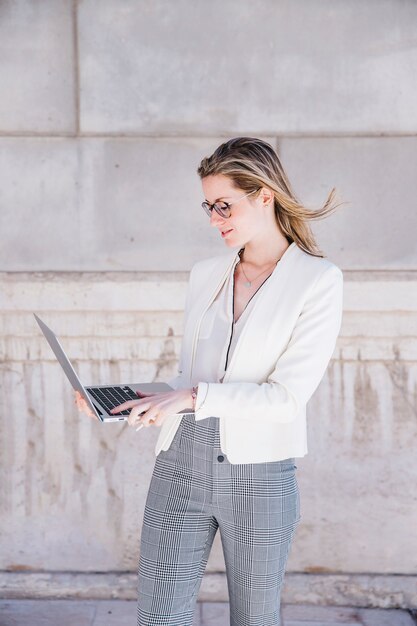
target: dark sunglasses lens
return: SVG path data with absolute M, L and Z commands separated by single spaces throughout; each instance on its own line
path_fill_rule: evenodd
M 215 209 L 217 213 L 223 217 L 228 217 L 229 215 L 229 210 L 227 205 L 224 205 L 220 203 L 216 203 L 215 205 L 211 205 L 206 202 L 203 202 L 202 205 L 203 208 L 209 217 L 211 217 L 211 213 L 213 208 Z
M 227 205 L 220 203 L 216 203 L 214 209 L 215 207 L 216 212 L 223 217 L 229 217 L 229 213 L 230 214 L 228 205 Z

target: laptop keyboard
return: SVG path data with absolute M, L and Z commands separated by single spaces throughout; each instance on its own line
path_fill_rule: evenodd
M 124 387 L 112 387 L 90 388 L 86 388 L 93 397 L 100 402 L 100 404 L 106 408 L 110 413 L 110 410 L 126 401 L 134 399 L 138 401 L 139 397 L 130 387 L 126 386 Z M 127 409 L 113 415 L 116 416 L 129 415 L 132 409 Z

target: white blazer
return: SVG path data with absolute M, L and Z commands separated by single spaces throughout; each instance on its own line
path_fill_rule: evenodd
M 221 448 L 231 463 L 251 463 L 273 461 L 304 456 L 307 452 L 306 405 L 322 379 L 334 350 L 341 325 L 343 302 L 343 275 L 341 270 L 327 259 L 310 255 L 292 242 L 286 250 L 259 294 L 239 337 L 222 383 L 209 383 L 193 379 L 193 363 L 200 324 L 204 314 L 226 279 L 238 254 L 238 250 L 199 261 L 191 269 L 185 304 L 184 328 L 177 376 L 167 382 L 176 389 L 199 385 L 195 416 L 197 420 L 212 416 L 219 417 Z M 156 444 L 155 453 L 168 449 L 182 418 L 180 413 L 164 419 Z

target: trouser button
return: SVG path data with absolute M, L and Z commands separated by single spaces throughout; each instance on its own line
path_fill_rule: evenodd
M 224 460 L 224 456 L 222 455 L 218 455 L 217 459 L 219 462 L 223 462 Z

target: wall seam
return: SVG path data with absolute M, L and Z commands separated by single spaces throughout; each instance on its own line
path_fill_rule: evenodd
M 72 7 L 72 21 L 73 43 L 73 70 L 74 92 L 75 134 L 75 136 L 80 137 L 80 98 L 79 75 L 79 53 L 78 30 L 78 0 L 73 0 Z M 50 134 L 47 136 L 58 136 L 56 135 Z M 68 135 L 61 135 L 64 137 Z
M 181 140 L 194 139 L 219 139 L 223 138 L 227 139 L 233 136 L 256 136 L 260 138 L 267 138 L 276 137 L 276 132 L 267 133 L 263 132 L 261 133 L 250 131 L 231 131 L 227 133 L 222 132 L 210 134 L 198 133 L 186 135 L 182 133 L 161 134 L 156 131 L 153 133 L 125 133 L 117 131 L 111 133 L 85 132 L 80 132 L 80 111 L 79 84 L 78 67 L 74 71 L 76 83 L 75 105 L 76 111 L 76 134 L 81 138 L 128 139 L 177 139 Z M 284 139 L 379 139 L 413 138 L 417 136 L 417 132 L 408 132 L 406 133 L 349 133 L 313 134 L 308 133 L 298 134 L 280 134 L 276 141 L 278 142 Z M 75 133 L 55 132 L 26 132 L 0 131 L 0 137 L 6 137 L 24 138 L 28 137 L 39 138 L 62 138 L 73 137 Z

